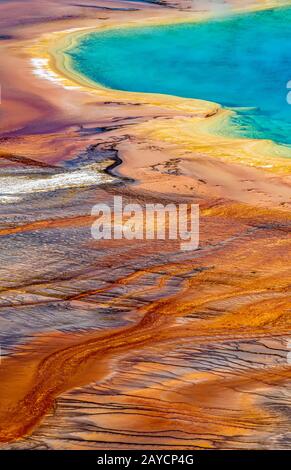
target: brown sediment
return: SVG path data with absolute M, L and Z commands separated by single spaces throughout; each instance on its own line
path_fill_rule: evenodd
M 140 310 L 141 320 L 134 326 L 104 334 L 96 333 L 88 333 L 81 335 L 69 335 L 53 334 L 48 339 L 40 337 L 36 343 L 30 343 L 19 353 L 5 361 L 3 369 L 0 373 L 1 418 L 0 439 L 5 442 L 18 438 L 32 430 L 42 417 L 51 407 L 55 398 L 61 393 L 69 389 L 81 386 L 96 380 L 102 380 L 109 372 L 110 358 L 125 352 L 137 351 L 148 344 L 179 340 L 189 338 L 198 344 L 214 341 L 236 340 L 246 338 L 269 336 L 271 326 L 273 337 L 287 334 L 290 330 L 290 318 L 288 314 L 290 303 L 290 297 L 286 291 L 286 281 L 280 280 L 279 287 L 273 279 L 272 288 L 277 295 L 275 299 L 257 301 L 253 304 L 219 316 L 213 319 L 200 319 L 196 321 L 194 331 L 190 328 L 176 325 L 177 319 L 192 315 L 214 301 L 229 301 L 233 303 L 238 296 L 237 287 L 230 293 L 217 295 L 209 294 L 197 296 L 193 299 L 193 287 L 203 283 L 216 283 L 218 279 L 217 273 L 201 273 L 197 279 L 187 279 L 179 294 L 166 300 L 159 300 Z M 269 385 L 283 383 L 291 378 L 291 369 L 287 365 L 265 370 L 255 370 L 223 383 L 222 387 L 226 389 L 240 385 L 249 385 L 265 383 Z M 263 295 L 268 291 L 273 275 L 253 288 L 247 279 L 240 288 L 239 296 Z M 207 394 L 208 384 L 193 387 L 193 400 L 196 407 L 201 406 L 202 389 Z M 192 267 L 180 266 L 169 267 L 170 276 L 180 275 Z M 120 284 L 128 284 L 133 280 L 131 275 L 129 279 L 119 280 Z M 81 299 L 85 295 L 79 295 L 74 300 Z M 216 380 L 213 387 L 220 387 Z M 92 292 L 84 294 L 90 296 Z
M 36 178 L 43 172 L 89 156 L 92 151 L 117 152 L 122 162 L 113 172 L 136 181 L 117 186 L 68 188 L 40 197 L 38 193 L 20 195 L 18 203 L 4 204 L 0 240 L 4 247 L 1 268 L 0 322 L 3 333 L 1 341 L 12 341 L 0 366 L 0 439 L 2 448 L 153 448 L 288 448 L 287 407 L 290 403 L 289 383 L 291 370 L 287 362 L 287 343 L 290 332 L 290 271 L 287 260 L 290 249 L 290 163 L 273 143 L 213 136 L 211 130 L 227 121 L 227 113 L 214 103 L 151 95 L 124 93 L 88 86 L 60 62 L 50 61 L 47 68 L 56 74 L 53 82 L 34 74 L 31 58 L 47 58 L 73 36 L 62 31 L 72 28 L 96 28 L 96 10 L 73 6 L 65 1 L 47 3 L 46 13 L 38 6 L 26 15 L 23 25 L 15 23 L 13 4 L 0 6 L 6 12 L 8 28 L 12 38 L 5 40 L 5 68 L 1 77 L 3 100 L 1 107 L 4 117 L 0 165 L 7 172 L 21 172 Z M 114 194 L 122 195 L 129 202 L 167 201 L 200 203 L 201 212 L 200 250 L 182 253 L 177 242 L 93 240 L 90 233 L 92 206 L 100 201 L 111 203 Z M 185 12 L 142 4 L 134 11 L 107 10 L 97 27 L 112 27 L 118 22 L 138 24 L 188 20 Z M 254 2 L 253 7 L 272 6 L 265 2 Z M 109 7 L 100 0 L 97 6 Z M 111 8 L 121 6 L 117 0 Z

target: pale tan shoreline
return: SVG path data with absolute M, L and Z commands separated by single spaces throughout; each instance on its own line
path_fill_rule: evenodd
M 83 36 L 91 33 L 114 29 L 195 22 L 209 19 L 213 15 L 192 13 L 178 15 L 174 12 L 163 17 L 139 19 L 131 22 L 110 22 L 97 27 L 81 28 L 74 31 L 66 30 L 44 36 L 36 45 L 29 49 L 29 53 L 34 57 L 44 61 L 43 68 L 49 76 L 54 76 L 63 86 L 72 90 L 76 89 L 98 95 L 110 100 L 125 101 L 130 99 L 143 104 L 154 106 L 160 106 L 182 114 L 183 118 L 172 119 L 170 124 L 156 121 L 155 123 L 148 122 L 136 127 L 137 136 L 165 142 L 170 142 L 184 151 L 201 151 L 210 157 L 221 159 L 226 161 L 263 169 L 269 172 L 283 175 L 290 174 L 291 168 L 291 149 L 268 140 L 257 140 L 245 138 L 235 138 L 230 135 L 228 121 L 233 112 L 222 108 L 219 104 L 193 99 L 187 99 L 165 95 L 149 94 L 112 90 L 94 82 L 74 70 L 68 56 L 63 53 L 74 47 Z M 263 5 L 244 8 L 238 8 L 234 9 L 235 14 L 278 7 L 277 2 L 268 2 Z M 290 5 L 289 0 L 279 7 Z

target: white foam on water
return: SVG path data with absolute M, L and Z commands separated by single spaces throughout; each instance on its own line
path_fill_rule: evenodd
M 5 203 L 10 203 L 15 202 L 20 199 L 22 195 L 41 192 L 45 192 L 76 187 L 85 187 L 113 181 L 113 178 L 104 173 L 100 173 L 91 167 L 87 167 L 76 171 L 47 176 L 36 177 L 32 176 L 6 176 L 0 177 L 0 202 Z

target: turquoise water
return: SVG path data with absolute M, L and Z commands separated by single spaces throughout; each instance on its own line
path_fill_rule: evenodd
M 291 144 L 291 107 L 287 102 L 287 83 L 291 78 L 291 8 L 286 8 L 221 18 L 201 23 L 128 29 L 122 29 L 100 33 L 93 33 L 83 38 L 76 49 L 66 52 L 72 56 L 74 68 L 91 79 L 114 89 L 143 92 L 151 92 L 203 99 L 220 103 L 226 107 L 237 108 L 246 107 L 251 109 L 240 110 L 232 120 L 231 133 L 236 135 L 259 138 L 267 138 L 283 144 Z

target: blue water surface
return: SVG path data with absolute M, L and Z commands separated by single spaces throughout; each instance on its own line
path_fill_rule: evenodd
M 232 120 L 231 133 L 235 135 L 258 138 L 267 138 L 283 144 L 291 144 L 291 107 L 287 102 L 287 83 L 291 78 L 291 7 L 252 13 L 221 17 L 210 21 L 196 23 L 114 30 L 89 34 L 82 39 L 76 49 L 66 52 L 71 55 L 74 68 L 94 81 L 115 89 L 131 91 L 160 93 L 215 101 L 227 107 L 241 108 Z

